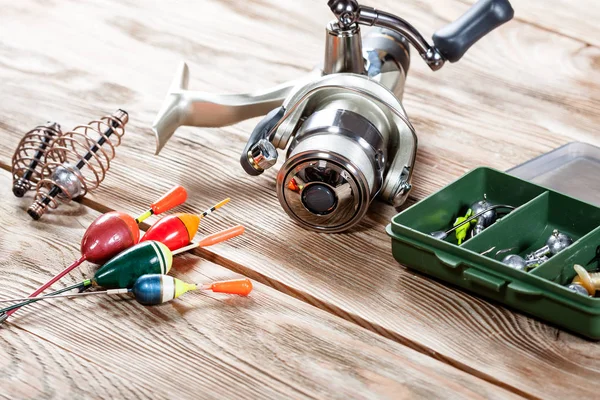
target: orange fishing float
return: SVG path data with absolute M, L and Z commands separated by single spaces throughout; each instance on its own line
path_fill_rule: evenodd
M 184 213 L 180 213 L 164 217 L 151 226 L 141 238 L 140 242 L 151 240 L 159 241 L 167 246 L 171 250 L 176 250 L 190 243 L 194 237 L 198 229 L 201 219 L 228 203 L 231 199 L 227 198 L 205 211 L 200 215 Z

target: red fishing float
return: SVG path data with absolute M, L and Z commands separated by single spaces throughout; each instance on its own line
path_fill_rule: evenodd
M 160 214 L 184 203 L 187 198 L 187 192 L 182 186 L 176 185 L 159 199 L 153 203 L 148 210 L 135 219 L 128 214 L 116 211 L 106 213 L 96 219 L 88 228 L 84 234 L 81 244 L 81 252 L 82 256 L 76 266 L 84 261 L 88 261 L 95 264 L 102 264 L 117 254 L 139 242 L 140 236 L 138 224 L 152 215 Z M 160 241 L 168 236 L 168 232 L 162 231 L 163 236 L 155 235 L 156 240 Z M 182 245 L 187 245 L 189 241 Z
M 102 215 L 92 222 L 85 232 L 81 242 L 81 258 L 77 261 L 78 265 L 84 261 L 88 261 L 95 264 L 102 264 L 116 254 L 136 244 L 139 240 L 140 234 L 138 226 L 134 218 L 124 212 L 113 211 Z
M 140 242 L 151 240 L 158 241 L 164 244 L 171 250 L 176 250 L 190 243 L 196 234 L 200 223 L 200 220 L 217 209 L 228 203 L 230 199 L 228 197 L 199 215 L 194 214 L 180 213 L 164 217 L 151 226 L 141 238 Z
M 177 185 L 150 206 L 148 210 L 135 219 L 127 214 L 120 212 L 110 212 L 102 215 L 92 222 L 84 234 L 81 243 L 81 257 L 32 293 L 29 297 L 34 297 L 38 295 L 85 261 L 97 264 L 101 264 L 139 242 L 139 231 L 138 224 L 152 215 L 164 212 L 185 202 L 188 194 L 182 186 Z M 1 322 L 19 309 L 14 309 L 0 317 Z

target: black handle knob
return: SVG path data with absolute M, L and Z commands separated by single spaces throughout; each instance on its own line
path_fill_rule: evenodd
M 494 29 L 513 18 L 514 12 L 513 8 L 508 0 L 480 0 L 464 14 L 455 21 L 443 27 L 434 33 L 433 40 L 435 46 L 445 59 L 451 62 L 455 62 L 459 60 L 472 45 Z

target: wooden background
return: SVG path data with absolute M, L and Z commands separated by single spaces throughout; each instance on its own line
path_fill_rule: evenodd
M 0 279 L 3 297 L 25 295 L 78 256 L 80 235 L 99 212 L 116 209 L 136 214 L 176 182 L 188 188 L 189 202 L 180 210 L 194 213 L 225 197 L 232 197 L 232 203 L 203 223 L 202 234 L 241 222 L 248 232 L 231 242 L 179 258 L 174 265 L 176 275 L 191 281 L 245 275 L 257 281 L 255 293 L 247 299 L 191 294 L 166 305 L 146 309 L 130 300 L 73 300 L 29 307 L 0 330 L 0 396 L 7 398 L 255 398 L 398 398 L 419 397 L 541 398 L 594 397 L 600 382 L 600 349 L 597 344 L 452 288 L 406 269 L 394 261 L 384 227 L 397 210 L 376 201 L 365 220 L 351 232 L 334 235 L 310 233 L 296 226 L 280 208 L 275 193 L 275 169 L 257 178 L 247 177 L 238 164 L 239 154 L 257 119 L 220 129 L 181 128 L 157 158 L 151 125 L 179 62 L 186 59 L 191 69 L 190 89 L 228 93 L 255 90 L 304 75 L 323 57 L 324 24 L 332 18 L 324 0 L 116 1 L 21 0 L 0 2 L 0 174 Z M 433 73 L 414 56 L 403 102 L 418 132 L 420 144 L 410 204 L 420 199 L 481 164 L 504 170 L 574 140 L 600 145 L 597 129 L 600 116 L 600 8 L 595 1 L 542 1 L 513 0 L 516 18 L 478 43 L 460 62 Z M 57 120 L 66 130 L 122 107 L 131 114 L 126 136 L 106 180 L 98 191 L 33 223 L 24 212 L 32 198 L 18 199 L 10 194 L 10 158 L 23 133 L 46 120 Z M 369 5 L 401 15 L 429 37 L 433 31 L 463 13 L 472 2 L 460 0 L 390 1 L 373 0 Z M 94 272 L 88 264 L 64 281 L 70 284 Z

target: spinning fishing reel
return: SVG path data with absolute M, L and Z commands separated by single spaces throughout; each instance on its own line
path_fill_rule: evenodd
M 300 81 L 289 82 L 259 93 L 222 95 L 188 91 L 188 68 L 182 64 L 153 126 L 157 139 L 157 154 L 179 126 L 218 127 L 266 114 L 251 134 L 241 156 L 241 165 L 248 174 L 256 176 L 275 165 L 278 157 L 277 149 L 287 149 L 286 159 L 277 176 L 277 195 L 284 210 L 304 227 L 319 231 L 338 232 L 353 226 L 364 216 L 372 200 L 377 196 L 397 207 L 404 203 L 410 190 L 417 148 L 417 136 L 401 103 L 405 80 L 410 63 L 409 44 L 413 45 L 431 70 L 439 70 L 447 61 L 456 62 L 480 38 L 512 18 L 513 10 L 508 0 L 481 0 L 457 20 L 437 31 L 433 36 L 433 46 L 429 44 L 415 28 L 397 16 L 358 4 L 355 0 L 329 0 L 328 5 L 336 18 L 327 25 L 324 65 Z M 363 39 L 359 25 L 375 26 Z

